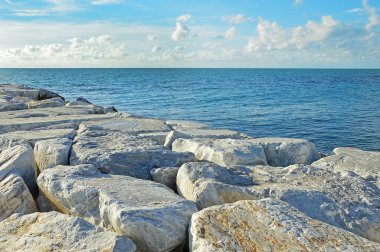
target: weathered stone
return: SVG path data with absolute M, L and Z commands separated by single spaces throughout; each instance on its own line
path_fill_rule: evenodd
M 35 213 L 23 216 L 19 215 L 14 215 L 0 223 L 0 250 L 5 252 L 18 251 L 86 251 L 90 252 L 105 251 L 119 251 L 132 252 L 136 251 L 136 247 L 132 241 L 126 237 L 117 234 L 113 232 L 105 231 L 80 218 L 70 216 L 55 212 L 47 213 Z
M 70 106 L 85 105 L 91 105 L 92 103 L 83 97 L 77 97 L 75 101 L 71 101 L 66 103 L 66 106 Z
M 252 164 L 250 165 L 259 164 L 267 164 L 266 158 L 262 146 L 246 140 L 238 139 L 216 139 L 199 138 L 195 139 L 176 139 L 172 146 L 172 150 L 178 152 L 193 152 L 197 160 L 202 161 L 208 161 L 213 162 L 222 166 L 245 165 Z
M 170 120 L 166 121 L 166 125 L 167 124 L 174 128 L 190 128 L 197 129 L 208 128 L 208 126 L 204 124 L 192 121 L 178 120 Z
M 163 168 L 158 168 L 152 169 L 150 173 L 152 177 L 154 182 L 160 183 L 165 185 L 173 190 L 176 190 L 176 178 L 179 168 L 180 167 L 161 167 Z
M 181 138 L 192 139 L 192 138 L 225 139 L 227 138 L 232 139 L 240 139 L 240 133 L 239 133 L 235 131 L 220 129 L 215 129 L 193 128 L 179 128 L 174 131 L 170 132 L 167 137 L 165 143 L 165 147 L 171 148 L 172 144 L 176 139 Z
M 48 90 L 29 87 L 23 85 L 5 84 L 0 84 L 0 94 L 15 97 L 15 96 L 26 97 L 35 100 L 43 100 L 52 98 L 56 97 L 60 97 L 59 95 L 55 93 Z
M 309 141 L 304 139 L 282 138 L 256 138 L 249 141 L 262 145 L 265 151 L 265 154 L 269 165 L 274 166 L 281 166 L 283 167 L 294 164 L 310 164 L 320 158 L 320 155 L 314 145 Z
M 54 107 L 61 107 L 65 105 L 65 100 L 60 97 L 56 97 L 52 98 L 43 100 L 33 100 L 28 102 L 28 104 L 27 104 L 29 109 L 43 108 Z
M 194 214 L 192 217 L 190 231 L 190 251 L 260 251 L 362 251 L 380 251 L 380 244 L 372 242 L 354 234 L 310 218 L 295 208 L 286 203 L 279 200 L 271 199 L 265 199 L 256 201 L 239 201 L 237 203 L 211 207 Z
M 364 151 L 358 149 L 352 148 L 337 148 L 333 150 L 334 155 L 328 156 L 321 159 L 317 161 L 312 164 L 313 166 L 331 170 L 336 171 L 354 172 L 356 173 L 368 181 L 375 183 L 380 188 L 380 152 L 376 152 Z
M 193 153 L 180 153 L 174 152 L 165 148 L 158 142 L 151 138 L 143 137 L 122 132 L 108 130 L 86 128 L 86 131 L 80 131 L 73 144 L 70 156 L 70 165 L 85 164 L 92 164 L 99 168 L 106 169 L 112 174 L 116 174 L 132 176 L 137 178 L 146 179 L 150 179 L 150 169 L 157 167 L 165 167 L 180 166 L 186 162 L 191 162 L 195 160 Z
M 15 174 L 21 176 L 32 193 L 36 192 L 35 174 L 33 166 L 33 150 L 29 144 L 22 145 L 18 145 L 4 150 L 0 153 L 0 181 L 10 174 Z
M 33 198 L 24 182 L 21 177 L 14 175 L 10 175 L 0 182 L 0 222 L 15 213 L 26 214 L 32 213 L 37 211 L 37 209 Z M 1 234 L 1 228 L 0 231 Z
M 52 204 L 45 195 L 41 192 L 40 192 L 35 202 L 36 202 L 37 207 L 40 213 L 41 212 L 46 212 L 55 211 L 59 211 L 59 209 Z
M 69 157 L 72 143 L 72 139 L 62 138 L 53 139 L 38 141 L 35 145 L 34 150 L 34 154 L 35 162 L 40 172 L 41 171 L 59 165 L 69 165 Z
M 81 165 L 72 167 L 57 167 L 43 171 L 38 178 L 39 187 L 49 200 L 63 212 L 77 215 L 86 219 L 93 223 L 113 230 L 129 237 L 135 242 L 140 251 L 169 251 L 183 242 L 186 235 L 186 230 L 191 216 L 197 209 L 193 203 L 182 198 L 163 185 L 151 181 L 136 179 L 131 177 L 105 174 L 100 173 L 93 165 Z
M 248 199 L 260 199 L 270 197 L 285 201 L 303 212 L 310 217 L 344 229 L 375 241 L 380 241 L 380 189 L 353 173 L 340 174 L 306 165 L 294 165 L 284 168 L 279 168 L 267 166 L 240 166 L 225 168 L 209 163 L 187 163 L 182 166 L 177 175 L 177 192 L 187 199 L 194 201 L 200 209 L 211 206 Z
M 164 145 L 166 138 L 168 134 L 168 132 L 153 132 L 149 133 L 142 133 L 138 135 L 144 138 L 147 138 L 155 140 L 158 144 L 163 145 Z
M 29 131 L 16 131 L 3 134 L 0 135 L 0 151 L 7 148 L 17 145 L 28 143 L 32 146 L 35 146 L 36 141 L 51 139 L 59 138 L 63 138 L 74 139 L 76 134 L 76 130 L 72 126 L 71 128 L 57 129 L 33 129 Z

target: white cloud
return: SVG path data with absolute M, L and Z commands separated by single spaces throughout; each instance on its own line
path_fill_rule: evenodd
M 301 5 L 303 2 L 303 0 L 294 0 L 293 3 L 295 5 Z
M 188 38 L 190 33 L 190 29 L 185 25 L 179 22 L 176 23 L 176 28 L 172 34 L 171 36 L 172 40 L 177 41 L 182 40 Z
M 161 47 L 159 45 L 155 45 L 155 47 L 154 45 L 151 51 L 154 53 L 155 53 L 161 50 Z
M 93 0 L 91 3 L 95 5 L 99 5 L 112 4 L 118 3 L 121 1 L 119 0 Z
M 234 27 L 232 27 L 228 29 L 225 33 L 224 38 L 228 40 L 232 40 L 232 39 L 236 38 L 237 34 L 236 28 Z
M 125 57 L 127 48 L 125 44 L 113 44 L 109 35 L 103 35 L 95 37 L 91 37 L 87 39 L 73 38 L 69 40 L 66 44 L 57 43 L 37 45 L 32 45 L 28 44 L 23 47 L 16 48 L 12 48 L 5 50 L 0 50 L 0 63 L 2 60 L 28 62 L 32 61 L 49 62 L 59 59 L 60 63 L 90 62 L 108 59 L 119 59 Z
M 303 26 L 299 26 L 291 29 L 286 29 L 274 22 L 273 23 L 261 19 L 257 27 L 257 36 L 250 38 L 246 48 L 249 52 L 260 51 L 265 51 L 280 50 L 292 47 L 299 49 L 303 49 L 312 44 L 317 43 L 323 43 L 338 26 L 339 23 L 330 16 L 323 16 L 320 24 L 319 22 L 309 21 Z
M 176 21 L 177 19 L 177 22 L 179 22 L 183 23 L 191 19 L 193 17 L 189 14 L 186 14 L 182 15 L 178 17 L 177 17 Z
M 155 41 L 159 38 L 155 35 L 148 35 L 147 37 L 148 41 Z
M 380 21 L 378 15 L 377 17 L 377 12 L 375 7 L 371 7 L 369 4 L 368 0 L 362 0 L 362 5 L 364 9 L 367 13 L 368 17 L 368 22 L 366 26 L 366 29 L 369 31 L 373 28 L 379 25 L 380 25 Z
M 9 0 L 5 0 L 5 2 L 11 5 L 15 4 L 13 2 Z
M 247 17 L 243 14 L 234 14 L 236 15 L 227 16 L 223 16 L 222 19 L 224 21 L 233 24 L 238 24 L 245 23 L 253 21 L 253 18 L 249 17 Z
M 31 9 L 21 9 L 19 10 L 15 10 L 14 13 L 15 16 L 26 17 L 41 16 L 45 16 L 49 15 L 49 12 L 47 10 Z

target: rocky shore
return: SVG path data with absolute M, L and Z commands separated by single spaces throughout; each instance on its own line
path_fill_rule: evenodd
M 0 251 L 376 251 L 380 251 L 380 152 L 372 152 L 349 148 L 336 148 L 331 155 L 321 155 L 312 142 L 305 139 L 273 138 L 257 138 L 229 130 L 211 128 L 200 123 L 176 120 L 164 121 L 119 112 L 114 108 L 95 105 L 81 97 L 72 102 L 51 91 L 18 85 L 0 84 Z

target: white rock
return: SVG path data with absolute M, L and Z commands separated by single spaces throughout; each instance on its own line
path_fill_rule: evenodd
M 3 95 L 8 95 L 14 97 L 18 96 L 22 97 L 26 97 L 35 100 L 41 100 L 48 99 L 56 97 L 60 97 L 59 95 L 55 93 L 48 90 L 29 87 L 23 85 L 5 84 L 0 84 L 0 94 Z
M 173 190 L 177 189 L 176 188 L 176 178 L 179 168 L 180 167 L 164 167 L 160 168 L 156 168 L 151 170 L 150 173 L 152 177 L 154 182 L 160 183 L 165 185 Z
M 244 165 L 267 164 L 266 158 L 262 146 L 246 140 L 238 139 L 216 139 L 198 138 L 196 139 L 176 139 L 172 146 L 172 150 L 178 152 L 193 152 L 197 160 L 202 161 L 208 161 L 213 162 L 222 166 Z
M 166 121 L 166 125 L 167 124 L 174 128 L 190 128 L 197 129 L 208 128 L 208 126 L 204 124 L 192 121 L 178 120 L 170 120 Z
M 34 150 L 34 154 L 35 162 L 40 172 L 46 169 L 54 167 L 58 165 L 69 165 L 69 157 L 72 143 L 72 139 L 62 138 L 57 138 L 53 139 L 38 141 L 35 145 Z
M 21 177 L 14 175 L 10 175 L 0 182 L 0 222 L 13 214 L 17 213 L 22 214 L 27 214 L 32 213 L 37 211 L 37 209 L 33 198 L 24 182 Z M 0 231 L 1 234 L 1 228 Z
M 187 139 L 198 138 L 227 139 L 225 138 L 234 139 L 240 139 L 240 133 L 239 133 L 235 131 L 220 129 L 214 129 L 194 128 L 190 128 L 184 127 L 186 128 L 179 128 L 174 131 L 170 132 L 166 138 L 165 143 L 165 147 L 170 148 L 175 140 L 179 138 L 185 138 Z
M 0 181 L 10 174 L 15 174 L 21 176 L 32 193 L 35 193 L 36 191 L 35 173 L 33 165 L 34 160 L 33 159 L 33 150 L 29 144 L 19 145 L 3 150 L 0 154 Z
M 354 234 L 310 218 L 288 204 L 279 200 L 271 199 L 266 199 L 255 201 L 239 201 L 237 203 L 211 207 L 194 214 L 192 217 L 190 231 L 190 251 L 211 251 L 215 252 L 234 251 L 337 251 L 380 251 L 380 244 L 372 242 Z
M 43 100 L 33 100 L 28 102 L 28 104 L 27 104 L 29 109 L 43 108 L 52 107 L 61 107 L 65 105 L 65 100 L 60 97 L 56 97 L 52 98 Z
M 321 159 L 317 161 L 312 164 L 313 166 L 331 170 L 335 171 L 354 172 L 369 181 L 373 182 L 380 188 L 380 152 L 363 151 L 359 149 L 351 148 L 342 148 L 337 148 L 333 150 L 334 155 L 328 156 Z
M 102 174 L 93 165 L 81 165 L 72 167 L 57 167 L 43 171 L 38 178 L 39 187 L 49 200 L 63 212 L 82 217 L 93 223 L 113 230 L 129 237 L 135 242 L 140 251 L 170 251 L 180 244 L 185 240 L 186 232 L 191 215 L 197 210 L 193 203 L 184 199 L 165 186 L 161 184 L 146 180 L 141 180 L 126 176 L 110 175 Z
M 168 134 L 168 132 L 153 132 L 149 133 L 142 133 L 138 135 L 144 138 L 147 138 L 155 140 L 158 144 L 163 145 L 164 145 L 166 138 Z
M 108 232 L 101 229 L 80 218 L 73 217 L 55 212 L 47 213 L 35 213 L 23 216 L 19 215 L 14 215 L 8 219 L 0 223 L 0 250 L 5 252 L 18 251 L 86 251 L 90 252 L 107 251 L 119 251 L 132 252 L 136 251 L 136 247 L 132 241 L 126 237 L 117 234 L 113 232 Z
M 195 160 L 193 153 L 178 153 L 167 149 L 158 142 L 151 138 L 147 137 L 143 137 L 122 132 L 98 129 L 88 129 L 80 131 L 73 144 L 70 156 L 70 165 L 85 164 L 92 164 L 99 168 L 107 170 L 111 173 L 130 176 L 143 179 L 150 179 L 150 169 L 157 167 L 167 167 L 180 166 L 186 162 L 191 162 Z
M 309 141 L 304 139 L 282 138 L 257 138 L 250 140 L 254 143 L 260 144 L 264 147 L 266 157 L 269 165 L 274 166 L 281 166 L 283 167 L 294 164 L 310 164 L 320 158 L 320 155 L 314 145 Z
M 310 217 L 357 234 L 374 241 L 380 241 L 380 189 L 355 174 L 340 174 L 306 165 L 294 165 L 284 168 L 279 168 L 267 166 L 239 166 L 226 168 L 210 163 L 186 163 L 179 169 L 177 176 L 177 190 L 180 195 L 196 203 L 199 209 L 215 205 L 235 202 L 239 200 L 254 199 L 260 199 L 270 197 L 285 201 L 303 212 Z

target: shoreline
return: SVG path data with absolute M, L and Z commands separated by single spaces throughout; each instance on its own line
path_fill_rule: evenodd
M 350 247 L 380 251 L 380 153 L 341 147 L 335 148 L 331 155 L 321 154 L 311 141 L 305 139 L 270 137 L 255 138 L 232 130 L 211 128 L 201 123 L 181 120 L 162 120 L 117 112 L 117 108 L 98 106 L 81 97 L 71 102 L 51 91 L 18 85 L 0 85 L 0 204 L 5 206 L 0 213 L 0 229 L 4 236 L 0 240 L 0 250 L 18 250 L 24 247 L 51 248 L 57 244 L 62 248 L 89 251 L 105 250 L 116 251 L 200 251 L 263 249 L 282 250 L 300 248 L 310 251 L 331 248 L 343 249 Z M 101 236 L 108 237 L 108 241 L 94 242 Z M 75 226 L 86 227 L 88 232 L 78 231 Z M 74 239 L 59 239 L 76 234 Z M 37 233 L 45 235 L 45 238 L 36 238 Z M 28 225 L 29 229 L 20 224 L 20 220 Z

